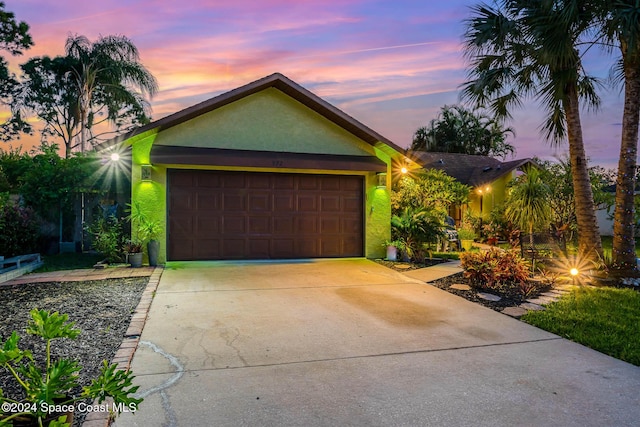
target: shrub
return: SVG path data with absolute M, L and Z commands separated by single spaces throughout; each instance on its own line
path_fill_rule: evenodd
M 123 260 L 123 240 L 122 223 L 116 218 L 112 216 L 105 219 L 101 218 L 94 221 L 86 230 L 94 237 L 93 244 L 94 249 L 105 256 L 109 262 L 119 262 Z
M 39 222 L 35 214 L 32 209 L 20 206 L 7 201 L 4 203 L 0 203 L 0 231 L 0 254 L 6 257 L 10 257 L 32 253 L 37 251 L 37 243 L 39 235 Z
M 407 208 L 399 215 L 394 215 L 391 220 L 392 232 L 392 236 L 396 241 L 400 241 L 406 255 L 410 258 L 417 262 L 423 262 L 426 255 L 426 245 L 430 243 L 435 243 L 443 234 L 442 228 L 443 224 L 436 211 L 424 208 Z
M 508 287 L 519 286 L 528 280 L 530 268 L 529 263 L 525 260 L 515 251 L 511 251 L 489 250 L 491 251 L 473 252 L 469 252 L 461 253 L 460 257 L 462 266 L 464 270 L 464 275 L 470 282 L 472 286 L 483 289 L 492 290 L 497 290 L 506 286 Z

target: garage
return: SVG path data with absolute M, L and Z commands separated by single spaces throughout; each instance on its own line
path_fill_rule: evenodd
M 391 185 L 401 169 L 419 167 L 396 144 L 278 72 L 159 119 L 113 140 L 108 146 L 126 153 L 130 148 L 131 170 L 131 196 L 159 226 L 159 262 L 172 261 L 363 257 L 376 258 L 384 256 L 385 244 L 390 238 L 391 202 Z
M 357 175 L 339 175 L 203 170 L 167 169 L 168 260 L 282 259 L 293 258 L 359 257 L 364 255 L 364 224 L 363 205 L 364 177 Z

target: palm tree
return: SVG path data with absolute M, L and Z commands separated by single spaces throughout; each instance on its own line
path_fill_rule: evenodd
M 131 112 L 144 122 L 147 104 L 142 95 L 154 96 L 158 88 L 156 80 L 151 74 L 139 61 L 138 51 L 132 41 L 123 36 L 111 36 L 101 37 L 93 44 L 84 36 L 77 35 L 68 37 L 65 47 L 67 57 L 74 61 L 71 71 L 77 86 L 78 94 L 77 107 L 80 125 L 80 150 L 84 151 L 99 110 L 106 109 L 106 115 L 109 120 L 116 123 L 121 116 L 121 111 L 124 106 L 133 107 Z
M 416 151 L 447 152 L 500 157 L 504 158 L 515 151 L 513 146 L 505 142 L 509 134 L 514 134 L 513 128 L 504 128 L 501 123 L 478 111 L 471 111 L 459 105 L 442 107 L 438 117 L 430 122 L 428 126 L 419 128 L 414 135 L 411 150 Z
M 584 74 L 580 54 L 577 47 L 592 21 L 591 11 L 580 0 L 553 1 L 502 0 L 495 9 L 485 5 L 474 6 L 472 18 L 468 20 L 465 41 L 466 54 L 470 62 L 469 81 L 463 85 L 463 97 L 473 101 L 478 105 L 486 105 L 499 117 L 510 118 L 509 110 L 520 105 L 527 96 L 538 99 L 548 114 L 542 127 L 547 140 L 557 143 L 568 139 L 573 178 L 578 228 L 578 249 L 581 256 L 594 260 L 602 256 L 602 245 L 598 229 L 581 128 L 579 104 L 580 98 L 597 107 L 598 99 L 594 89 L 594 80 Z
M 519 177 L 512 188 L 506 202 L 505 216 L 510 221 L 517 225 L 521 230 L 526 229 L 529 233 L 531 246 L 533 246 L 533 231 L 536 226 L 543 227 L 548 227 L 551 221 L 552 213 L 549 201 L 551 193 L 549 186 L 543 181 L 543 177 L 540 171 L 534 167 L 527 168 L 526 174 Z
M 614 266 L 622 271 L 633 271 L 636 265 L 634 230 L 634 198 L 640 114 L 640 3 L 636 0 L 606 0 L 599 2 L 601 33 L 608 45 L 619 47 L 621 57 L 617 69 L 618 77 L 624 80 L 624 103 L 620 152 L 616 185 L 614 220 L 614 230 L 612 254 Z

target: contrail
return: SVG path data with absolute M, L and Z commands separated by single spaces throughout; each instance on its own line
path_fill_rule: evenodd
M 363 49 L 343 51 L 334 52 L 326 53 L 322 53 L 311 55 L 296 56 L 291 58 L 304 58 L 324 56 L 328 56 L 343 55 L 357 53 L 376 51 L 398 49 L 429 45 L 438 44 L 441 42 L 422 42 L 418 43 L 399 45 L 378 47 Z

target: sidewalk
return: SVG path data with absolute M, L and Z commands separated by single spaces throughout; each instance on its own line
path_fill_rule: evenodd
M 0 284 L 0 286 L 13 286 L 32 283 L 57 282 L 81 281 L 92 280 L 100 280 L 120 278 L 139 277 L 150 277 L 156 267 L 142 267 L 138 268 L 122 267 L 112 267 L 114 268 L 65 270 L 50 272 L 27 274 Z

